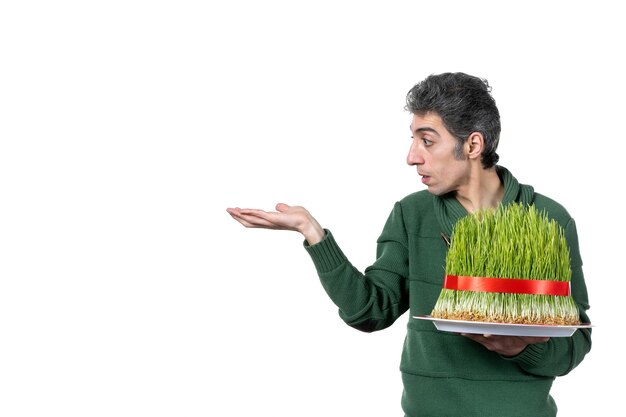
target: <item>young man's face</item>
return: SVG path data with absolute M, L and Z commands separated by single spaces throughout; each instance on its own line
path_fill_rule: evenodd
M 414 115 L 410 126 L 413 140 L 407 158 L 407 164 L 416 166 L 418 174 L 422 177 L 422 183 L 428 187 L 428 191 L 435 195 L 442 195 L 452 191 L 456 191 L 468 183 L 470 178 L 470 164 L 466 155 L 467 150 L 465 145 L 460 155 L 454 151 L 458 141 L 445 127 L 440 116 L 433 112 L 429 112 L 424 115 Z

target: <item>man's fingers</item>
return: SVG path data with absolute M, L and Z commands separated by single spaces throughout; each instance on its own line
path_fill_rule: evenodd
M 260 211 L 254 210 L 255 213 L 249 213 L 247 209 L 240 209 L 242 210 L 230 211 L 228 212 L 233 218 L 244 226 L 250 228 L 276 228 L 276 226 L 270 221 L 258 215 L 263 213 L 257 213 Z
M 261 224 L 267 226 L 273 225 L 275 220 L 276 213 L 268 212 L 262 210 L 254 209 L 241 209 L 241 216 L 251 223 L 256 224 Z
M 244 220 L 237 215 L 229 212 L 229 213 L 233 219 L 240 223 L 246 227 L 249 227 L 249 223 Z
M 255 226 L 246 220 L 240 215 L 235 213 L 230 213 L 230 212 L 228 213 L 232 216 L 231 217 L 244 226 L 250 228 Z

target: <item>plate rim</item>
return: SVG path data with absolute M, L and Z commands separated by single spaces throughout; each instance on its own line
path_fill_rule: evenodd
M 435 322 L 440 321 L 440 322 L 457 324 L 484 325 L 506 327 L 537 328 L 544 329 L 548 329 L 552 328 L 557 329 L 575 329 L 596 327 L 590 323 L 582 323 L 578 325 L 559 325 L 537 324 L 508 323 L 496 322 L 488 322 L 464 320 L 439 318 L 429 315 L 413 315 L 412 317 L 416 319 L 428 320 Z

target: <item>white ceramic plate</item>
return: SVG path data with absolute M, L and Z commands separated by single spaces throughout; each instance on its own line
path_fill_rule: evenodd
M 441 331 L 460 333 L 485 334 L 496 335 L 523 336 L 546 337 L 570 337 L 577 329 L 593 327 L 591 324 L 571 325 L 536 325 L 483 322 L 456 320 L 435 318 L 431 316 L 412 316 L 416 319 L 432 321 L 437 329 Z

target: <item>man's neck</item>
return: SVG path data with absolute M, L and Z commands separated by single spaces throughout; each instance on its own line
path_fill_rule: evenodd
M 495 168 L 485 169 L 481 166 L 473 169 L 470 174 L 470 178 L 466 186 L 458 190 L 454 196 L 469 213 L 488 208 L 497 208 L 502 201 L 504 193 L 504 187 L 497 173 Z

